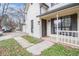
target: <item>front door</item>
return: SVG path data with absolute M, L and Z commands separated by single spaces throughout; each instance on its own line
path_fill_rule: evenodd
M 42 22 L 42 37 L 47 36 L 47 21 L 43 19 Z

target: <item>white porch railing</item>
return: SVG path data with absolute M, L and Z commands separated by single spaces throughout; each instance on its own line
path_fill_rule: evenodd
M 58 35 L 52 35 L 51 37 L 52 39 L 56 38 L 55 41 L 57 42 L 66 43 L 79 46 L 79 31 L 68 31 L 60 30 L 59 32 L 58 30 Z

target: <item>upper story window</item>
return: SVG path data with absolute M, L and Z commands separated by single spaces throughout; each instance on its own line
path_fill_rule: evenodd
M 41 3 L 41 7 L 43 7 L 47 9 L 50 7 L 46 4 L 44 3 Z
M 40 6 L 40 14 L 42 14 L 46 12 L 47 12 L 47 11 L 49 7 L 49 6 L 44 3 L 41 3 Z
M 58 4 L 59 3 L 51 3 L 51 7 Z

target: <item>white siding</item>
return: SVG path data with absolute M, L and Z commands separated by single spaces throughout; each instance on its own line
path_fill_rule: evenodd
M 40 5 L 36 3 L 35 3 L 31 5 L 30 4 L 26 17 L 27 15 L 26 24 L 26 31 L 29 35 L 39 38 L 41 37 L 41 27 L 40 26 L 42 25 L 38 24 L 38 21 L 40 21 L 40 19 L 36 17 L 36 16 L 40 14 Z M 31 20 L 34 20 L 34 27 L 33 25 L 34 29 L 33 28 L 34 32 L 35 33 L 31 33 Z
M 46 11 L 48 10 L 44 7 L 41 7 L 41 14 L 48 12 Z
M 25 32 L 26 32 L 26 25 L 23 25 L 22 27 L 22 31 Z

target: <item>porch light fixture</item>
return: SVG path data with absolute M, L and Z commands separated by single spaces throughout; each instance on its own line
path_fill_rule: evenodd
M 38 21 L 39 26 L 40 25 L 40 21 Z
M 47 21 L 50 22 L 50 20 Z

